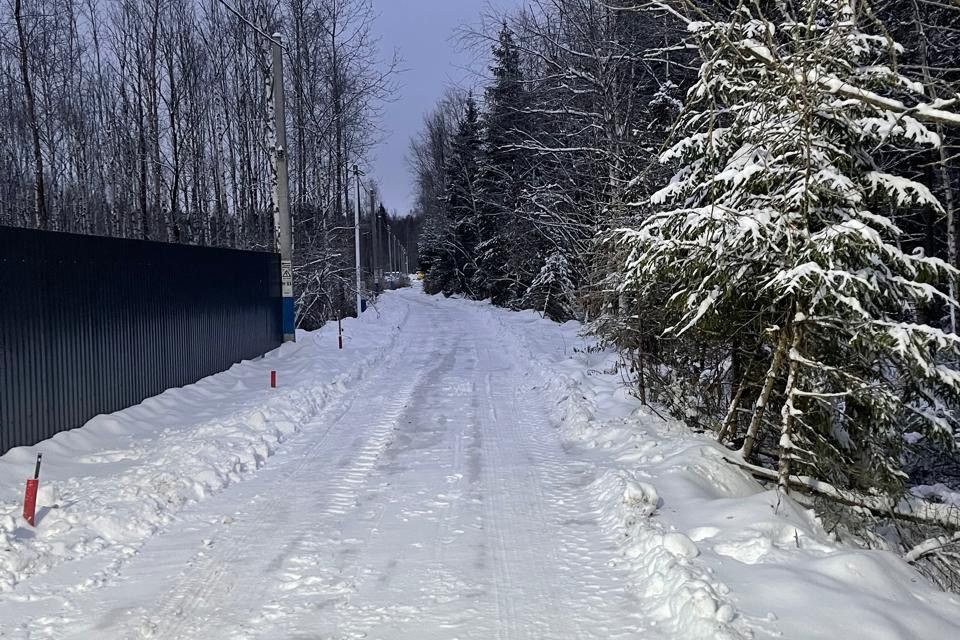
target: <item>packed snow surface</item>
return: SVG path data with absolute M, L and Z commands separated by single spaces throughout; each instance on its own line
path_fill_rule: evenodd
M 393 638 L 414 640 L 680 638 L 894 639 L 960 637 L 960 598 L 937 591 L 894 555 L 848 549 L 831 539 L 811 513 L 778 498 L 720 458 L 716 445 L 644 407 L 623 388 L 613 354 L 595 348 L 574 323 L 557 325 L 531 312 L 513 313 L 475 302 L 426 296 L 416 289 L 389 293 L 358 321 L 346 321 L 346 349 L 337 350 L 336 327 L 299 335 L 299 341 L 186 388 L 174 390 L 30 448 L 16 449 L 0 459 L 0 638 Z M 37 451 L 44 452 L 38 526 L 33 530 L 19 517 L 21 492 Z M 278 371 L 279 389 L 269 389 L 269 371 Z

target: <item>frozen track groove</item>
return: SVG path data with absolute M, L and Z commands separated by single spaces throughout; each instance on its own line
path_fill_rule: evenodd
M 453 304 L 405 291 L 395 303 L 409 306 L 400 338 L 383 362 L 313 416 L 256 474 L 189 508 L 98 585 L 61 602 L 56 615 L 32 605 L 25 613 L 43 621 L 31 637 L 70 638 L 373 638 L 414 640 L 612 638 L 643 637 L 644 626 L 614 543 L 603 532 L 586 486 L 596 477 L 592 467 L 564 450 L 528 359 L 505 348 L 504 326 L 475 306 Z M 31 584 L 32 594 L 43 594 L 41 576 Z

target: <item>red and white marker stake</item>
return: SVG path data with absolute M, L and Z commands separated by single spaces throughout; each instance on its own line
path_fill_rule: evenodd
M 39 481 L 39 474 L 42 456 L 42 453 L 38 453 L 35 469 L 35 476 L 31 479 L 27 479 L 25 492 L 23 514 L 24 518 L 30 526 L 35 526 L 35 517 L 36 503 Z
M 270 373 L 270 383 L 272 388 L 276 388 L 277 386 L 277 373 L 274 369 Z

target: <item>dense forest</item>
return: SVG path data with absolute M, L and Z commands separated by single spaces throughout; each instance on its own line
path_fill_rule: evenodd
M 354 296 L 353 221 L 356 186 L 351 166 L 363 163 L 378 140 L 381 108 L 393 96 L 398 60 L 379 51 L 372 29 L 375 14 L 370 0 L 304 0 L 224 2 L 220 0 L 12 0 L 0 6 L 0 224 L 71 232 L 271 251 L 274 243 L 273 115 L 271 109 L 271 36 L 278 32 L 283 41 L 291 205 L 294 235 L 299 325 L 309 329 L 338 314 L 352 310 Z M 369 194 L 376 186 L 364 182 L 360 197 L 369 244 Z
M 960 4 L 942 0 L 535 0 L 499 19 L 495 29 L 466 34 L 494 54 L 489 81 L 473 91 L 452 91 L 431 111 L 410 150 L 424 222 L 419 244 L 427 292 L 473 297 L 516 309 L 533 309 L 555 320 L 582 319 L 601 342 L 621 349 L 624 373 L 640 398 L 673 413 L 695 429 L 712 431 L 735 463 L 804 504 L 815 506 L 829 532 L 851 543 L 896 550 L 945 587 L 960 586 L 960 521 L 955 504 L 960 477 L 957 453 L 960 343 L 956 326 L 957 240 L 956 202 L 960 171 Z

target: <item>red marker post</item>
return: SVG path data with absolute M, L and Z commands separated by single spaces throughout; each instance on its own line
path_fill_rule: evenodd
M 35 526 L 35 517 L 36 503 L 39 481 L 39 474 L 42 457 L 42 453 L 38 453 L 35 469 L 35 476 L 31 479 L 27 479 L 25 492 L 23 514 L 24 518 L 30 526 Z
M 341 319 L 338 314 L 338 333 L 339 345 L 339 349 L 343 350 L 343 336 L 342 323 Z
M 277 373 L 274 369 L 270 373 L 270 383 L 272 388 L 276 388 L 277 386 Z

